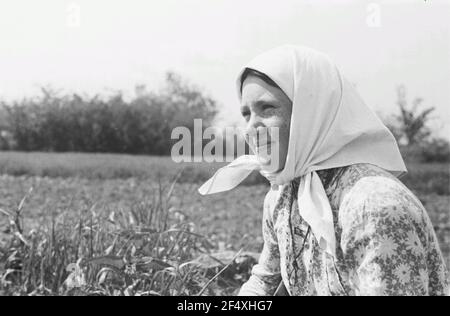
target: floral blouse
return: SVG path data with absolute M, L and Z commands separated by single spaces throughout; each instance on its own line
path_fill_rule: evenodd
M 253 267 L 250 279 L 242 287 L 238 295 L 274 295 L 278 286 L 283 284 L 289 295 L 449 295 L 448 275 L 433 227 L 425 209 L 417 198 L 396 178 L 382 169 L 370 164 L 356 164 L 347 167 L 318 171 L 328 197 L 333 213 L 337 244 L 336 259 L 321 249 L 308 224 L 300 217 L 295 193 L 298 189 L 298 181 L 294 181 L 268 193 L 264 203 L 263 228 L 264 246 L 258 263 Z

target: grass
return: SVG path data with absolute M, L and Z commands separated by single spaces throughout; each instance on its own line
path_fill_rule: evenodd
M 248 251 L 239 256 L 240 264 L 236 265 L 232 258 L 246 242 L 239 235 L 240 243 L 235 239 L 244 228 L 236 224 L 235 232 L 207 226 L 200 218 L 210 211 L 209 221 L 216 221 L 213 211 L 204 209 L 202 205 L 196 204 L 197 208 L 180 208 L 183 204 L 193 202 L 177 198 L 195 190 L 193 186 L 178 185 L 162 187 L 150 180 L 106 180 L 95 181 L 76 179 L 65 180 L 60 179 L 1 176 L 2 195 L 7 197 L 0 207 L 2 211 L 0 254 L 0 271 L 1 275 L 0 294 L 9 295 L 233 295 L 247 277 L 254 259 Z M 231 254 L 221 259 L 216 254 Z M 221 274 L 216 274 L 231 262 Z M 30 192 L 25 188 L 35 188 Z
M 261 223 L 263 197 L 268 187 L 264 184 L 247 185 L 223 194 L 202 197 L 197 193 L 198 183 L 209 177 L 218 165 L 189 164 L 177 165 L 164 157 L 82 154 L 52 154 L 0 153 L 0 295 L 234 295 L 247 278 L 262 246 Z M 450 267 L 450 195 L 448 191 L 448 165 L 409 165 L 410 173 L 403 181 L 418 195 L 428 211 L 447 261 Z M 253 183 L 261 182 L 257 177 Z M 233 259 L 242 248 L 240 255 Z M 183 174 L 178 173 L 184 167 Z
M 0 174 L 6 174 L 16 176 L 25 175 L 29 176 L 70 178 L 74 177 L 88 179 L 125 179 L 129 178 L 148 179 L 160 179 L 164 181 L 168 181 L 183 169 L 182 174 L 178 181 L 182 183 L 199 183 L 207 180 L 213 173 L 217 169 L 227 163 L 207 163 L 189 162 L 175 163 L 169 157 L 159 156 L 145 156 L 117 154 L 73 153 L 11 152 L 0 152 Z M 256 172 L 246 180 L 245 184 L 255 184 L 264 183 L 265 179 Z
M 0 174 L 33 176 L 59 178 L 110 179 L 125 179 L 129 178 L 146 179 L 160 179 L 167 182 L 183 169 L 182 174 L 178 181 L 182 183 L 200 183 L 207 180 L 217 169 L 227 163 L 197 163 L 191 162 L 175 163 L 168 157 L 146 156 L 139 156 L 112 154 L 62 153 L 46 153 L 0 152 Z M 417 192 L 426 193 L 436 193 L 440 195 L 450 195 L 450 165 L 443 163 L 430 164 L 418 163 L 407 163 L 409 172 L 402 180 L 408 187 Z M 267 183 L 264 178 L 255 172 L 242 184 L 247 185 Z

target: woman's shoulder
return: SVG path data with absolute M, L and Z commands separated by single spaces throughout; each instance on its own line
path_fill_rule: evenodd
M 401 197 L 414 195 L 399 179 L 389 172 L 377 166 L 365 163 L 366 164 L 356 164 L 348 166 L 344 169 L 340 178 L 336 180 L 335 190 L 341 191 L 341 204 L 350 199 L 375 200 L 390 199 L 401 200 Z
M 404 204 L 409 197 L 412 197 L 412 192 L 403 185 L 399 180 L 389 173 L 377 167 L 371 166 L 355 166 L 350 169 L 342 180 L 342 193 L 340 207 L 342 209 L 351 206 L 363 204 L 370 205 L 375 209 L 388 206 L 396 206 Z
M 327 191 L 333 191 L 354 186 L 357 183 L 362 179 L 373 178 L 374 177 L 379 177 L 396 181 L 398 181 L 396 177 L 389 172 L 375 165 L 367 163 L 359 163 L 341 167 L 317 171 Z
M 418 198 L 398 179 L 390 173 L 376 166 L 368 164 L 358 164 L 347 167 L 338 182 L 336 191 L 340 191 L 339 204 L 339 217 L 341 222 L 351 222 L 350 218 L 354 220 L 359 219 L 365 221 L 383 221 L 385 224 L 389 222 L 394 223 L 399 220 L 406 221 L 413 223 L 422 224 L 426 221 L 426 212 Z
M 375 196 L 380 197 L 380 195 L 388 194 L 392 197 L 398 196 L 399 193 L 404 194 L 409 194 L 410 192 L 396 177 L 389 172 L 377 166 L 366 163 L 360 163 L 330 170 L 327 174 L 321 174 L 322 181 L 326 190 L 327 194 L 335 207 L 342 207 L 345 200 L 349 197 L 363 199 L 372 198 Z

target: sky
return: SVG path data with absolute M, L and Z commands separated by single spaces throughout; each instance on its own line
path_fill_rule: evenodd
M 436 133 L 450 139 L 450 0 L 327 1 L 319 0 L 158 0 L 82 0 L 76 1 L 54 0 L 0 0 L 0 99 L 12 100 L 37 95 L 41 86 L 51 86 L 62 91 L 106 95 L 119 90 L 131 97 L 137 84 L 144 84 L 151 90 L 159 88 L 167 71 L 175 71 L 218 101 L 220 107 L 219 124 L 242 123 L 235 88 L 235 78 L 241 67 L 258 54 L 276 46 L 286 44 L 306 45 L 326 53 L 332 57 L 349 80 L 354 83 L 367 104 L 376 111 L 385 115 L 398 111 L 396 103 L 396 87 L 401 84 L 405 85 L 408 101 L 420 96 L 424 99 L 423 107 L 436 106 L 432 126 Z

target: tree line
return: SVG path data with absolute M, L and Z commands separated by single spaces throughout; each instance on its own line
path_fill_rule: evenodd
M 126 153 L 134 154 L 169 155 L 172 144 L 177 140 L 171 140 L 171 130 L 177 126 L 185 126 L 192 131 L 194 118 L 201 118 L 205 128 L 209 126 L 217 113 L 217 102 L 206 95 L 198 88 L 188 83 L 177 74 L 168 72 L 164 88 L 158 92 L 147 92 L 141 85 L 135 98 L 127 102 L 120 93 L 107 98 L 88 97 L 75 94 L 61 96 L 53 90 L 42 88 L 42 95 L 37 98 L 20 100 L 10 103 L 2 102 L 0 116 L 0 149 L 26 151 Z

